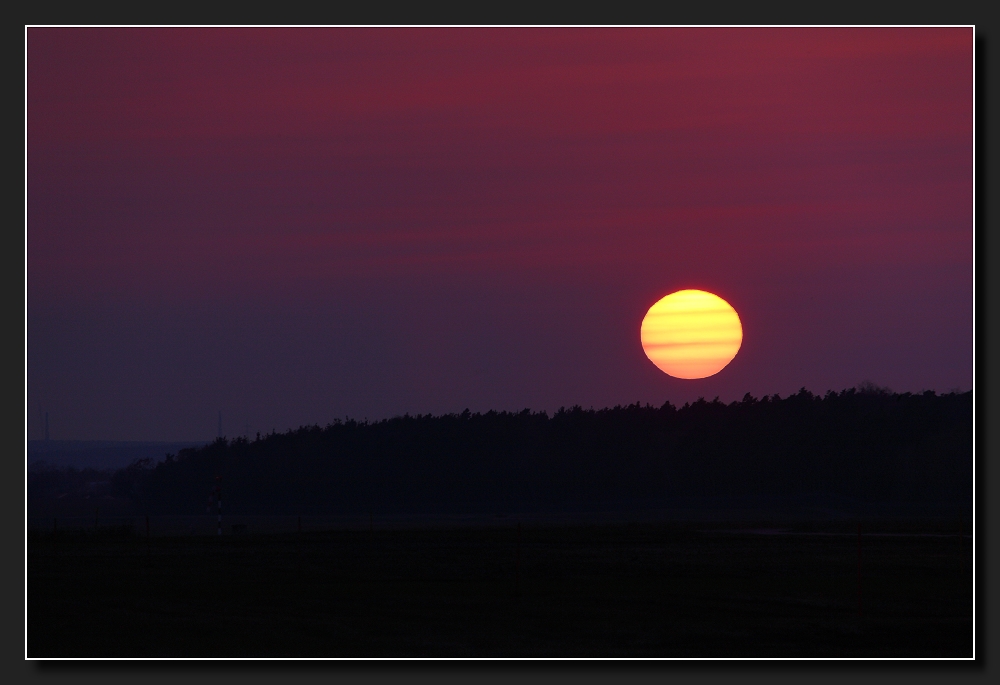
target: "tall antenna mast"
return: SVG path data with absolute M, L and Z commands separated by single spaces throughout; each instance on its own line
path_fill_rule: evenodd
M 218 428 L 217 437 L 220 438 L 222 437 L 222 419 L 221 408 L 218 412 Z
M 48 412 L 45 412 L 45 441 L 48 442 L 49 440 L 49 418 Z

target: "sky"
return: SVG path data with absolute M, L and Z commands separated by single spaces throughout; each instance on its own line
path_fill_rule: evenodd
M 867 380 L 900 392 L 970 390 L 973 376 L 973 37 L 972 28 L 198 28 L 37 28 L 26 31 L 26 428 L 28 439 L 43 438 L 46 412 L 52 439 L 209 440 L 216 437 L 219 411 L 227 437 L 335 421 L 417 414 L 673 403 L 849 388 Z M 714 292 L 735 307 L 743 326 L 742 348 L 725 370 L 701 380 L 672 379 L 648 360 L 639 341 L 641 318 L 657 299 L 687 287 Z

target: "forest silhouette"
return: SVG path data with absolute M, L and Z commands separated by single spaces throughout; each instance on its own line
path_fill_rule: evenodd
M 972 506 L 972 393 L 895 393 L 869 385 L 819 396 L 804 389 L 783 399 L 775 395 L 729 403 L 701 400 L 678 407 L 633 404 L 606 409 L 563 408 L 551 415 L 532 411 L 403 416 L 373 422 L 345 420 L 252 438 L 220 439 L 201 448 L 183 450 L 150 468 L 149 462 L 138 462 L 112 476 L 115 490 L 149 513 L 196 513 L 204 510 L 206 496 L 216 477 L 221 475 L 227 512 L 253 514 L 425 513 L 735 505 L 744 504 L 778 506 L 800 502 L 834 501 L 848 507 L 887 503 L 919 508 Z
M 226 510 L 229 514 L 425 514 L 668 508 L 691 506 L 800 506 L 835 499 L 843 507 L 889 502 L 917 507 L 956 507 L 971 514 L 973 467 L 972 393 L 895 393 L 869 384 L 819 397 L 804 389 L 783 399 L 776 395 L 727 403 L 701 400 L 678 407 L 635 404 L 604 409 L 563 408 L 553 414 L 525 411 L 403 416 L 372 422 L 347 419 L 252 438 L 220 439 L 201 448 L 183 449 L 154 465 L 145 459 L 115 473 L 110 481 L 116 495 L 132 499 L 137 512 L 152 514 L 203 514 L 206 498 L 217 476 L 221 476 Z

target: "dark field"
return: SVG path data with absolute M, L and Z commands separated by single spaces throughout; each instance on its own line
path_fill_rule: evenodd
M 861 563 L 862 616 L 858 616 L 858 549 L 856 528 L 848 524 L 795 524 L 784 527 L 784 534 L 762 534 L 735 525 L 657 524 L 601 526 L 490 528 L 317 532 L 276 535 L 145 537 L 122 531 L 29 534 L 27 564 L 27 657 L 972 657 L 972 541 L 952 527 L 865 523 Z

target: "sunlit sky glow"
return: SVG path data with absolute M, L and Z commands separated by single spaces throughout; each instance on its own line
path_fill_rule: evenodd
M 27 414 L 29 438 L 41 437 L 47 411 L 54 439 L 210 440 L 221 409 L 225 434 L 278 430 L 350 416 L 375 419 L 403 414 L 672 402 L 849 388 L 865 380 L 900 391 L 970 389 L 972 382 L 972 28 L 405 29 L 28 28 L 27 33 Z M 747 333 L 735 359 L 719 373 L 697 381 L 674 378 L 650 364 L 635 331 L 652 302 L 682 288 L 714 292 L 737 310 Z

